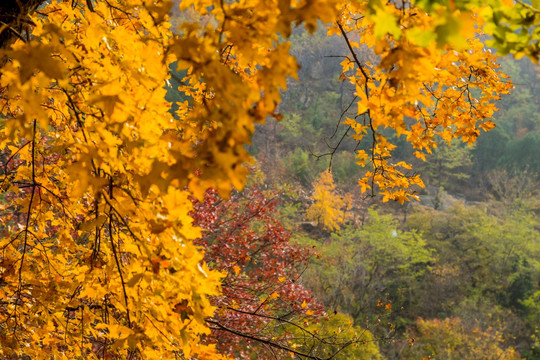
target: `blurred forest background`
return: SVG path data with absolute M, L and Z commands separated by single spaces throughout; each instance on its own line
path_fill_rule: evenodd
M 258 126 L 250 151 L 256 160 L 248 187 L 264 188 L 266 196 L 278 200 L 277 218 L 291 234 L 290 242 L 313 250 L 313 255 L 300 280 L 339 319 L 334 328 L 350 323 L 357 329 L 371 333 L 366 347 L 340 354 L 349 358 L 390 359 L 540 359 L 540 108 L 539 67 L 527 59 L 500 58 L 502 71 L 511 75 L 515 90 L 499 102 L 495 120 L 497 127 L 488 133 L 482 133 L 474 146 L 455 142 L 449 146 L 442 145 L 424 162 L 413 156 L 411 146 L 403 139 L 398 139 L 397 159 L 412 163 L 427 185 L 425 189 L 418 189 L 421 201 L 403 204 L 381 202 L 381 198 L 361 194 L 357 181 L 365 170 L 355 163 L 355 150 L 367 148 L 367 144 L 358 144 L 348 137 L 346 126 L 340 125 L 348 111 L 356 113 L 351 106 L 354 90 L 339 78 L 343 56 L 348 53 L 342 38 L 327 37 L 323 28 L 312 36 L 300 29 L 293 35 L 291 51 L 300 62 L 299 81 L 290 80 L 279 109 L 283 120 L 269 119 L 266 124 Z M 366 61 L 375 56 L 366 49 L 360 49 L 361 60 Z M 171 93 L 170 100 L 183 100 Z
M 419 203 L 412 202 L 404 205 L 380 202 L 380 198 L 363 196 L 356 183 L 364 169 L 355 164 L 355 149 L 362 146 L 345 137 L 333 155 L 331 167 L 335 188 L 325 187 L 317 178 L 330 166 L 330 156 L 321 156 L 332 151 L 348 128 L 338 125 L 352 100 L 353 90 L 339 80 L 341 56 L 347 53 L 341 38 L 328 38 L 322 29 L 312 37 L 300 30 L 294 37 L 292 50 L 301 64 L 298 82 L 291 80 L 280 107 L 283 118 L 279 123 L 272 119 L 257 129 L 251 150 L 268 187 L 280 191 L 281 218 L 293 233 L 293 241 L 316 248 L 320 256 L 313 259 L 303 276 L 304 283 L 330 308 L 351 316 L 356 324 L 373 332 L 376 338 L 385 340 L 378 344 L 383 356 L 399 359 L 419 359 L 432 356 L 438 359 L 490 359 L 517 358 L 540 359 L 540 105 L 539 68 L 528 59 L 516 60 L 508 56 L 501 59 L 502 70 L 511 76 L 515 90 L 499 102 L 495 120 L 497 127 L 488 133 L 482 133 L 473 147 L 460 143 L 439 147 L 425 163 L 415 158 L 410 144 L 399 140 L 399 159 L 414 163 L 426 184 Z M 316 189 L 334 194 L 334 201 L 341 197 L 344 202 L 331 204 L 343 213 L 338 227 L 325 226 L 324 213 L 319 217 L 313 214 Z M 362 53 L 365 61 L 372 56 L 367 50 Z

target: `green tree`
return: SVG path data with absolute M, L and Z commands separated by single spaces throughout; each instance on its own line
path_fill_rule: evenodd
M 516 311 L 521 309 L 520 303 L 531 294 L 540 278 L 540 269 L 538 239 L 540 235 L 535 228 L 537 221 L 533 215 L 525 211 L 516 211 L 512 214 L 506 213 L 498 217 L 486 213 L 484 209 L 457 205 L 444 211 L 423 209 L 411 215 L 408 220 L 406 226 L 421 232 L 429 245 L 436 250 L 437 260 L 431 273 L 427 278 L 425 292 L 419 296 L 421 311 L 431 317 L 444 316 L 453 313 L 455 306 L 466 299 L 476 299 L 479 303 L 496 304 Z
M 351 225 L 347 226 L 339 233 L 333 233 L 331 239 L 321 244 L 303 239 L 307 244 L 316 244 L 321 257 L 314 260 L 313 267 L 307 269 L 306 282 L 320 296 L 329 307 L 338 309 L 351 315 L 358 323 L 364 323 L 364 320 L 375 321 L 377 316 L 377 300 L 391 300 L 394 308 L 411 307 L 417 295 L 415 291 L 416 285 L 428 270 L 433 259 L 432 254 L 422 237 L 415 231 L 400 232 L 397 222 L 389 215 L 382 215 L 371 207 L 368 213 L 368 218 L 363 226 Z M 398 311 L 396 317 L 400 316 Z
M 426 162 L 420 166 L 420 170 L 427 177 L 429 185 L 454 191 L 461 192 L 465 184 L 464 180 L 469 179 L 472 166 L 473 165 L 471 152 L 472 148 L 466 144 L 460 143 L 452 140 L 451 144 L 443 144 L 435 149 L 430 157 L 426 159 Z

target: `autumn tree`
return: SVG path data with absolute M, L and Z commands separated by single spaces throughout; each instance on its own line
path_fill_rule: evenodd
M 3 127 L 0 137 L 7 156 L 2 176 L 3 194 L 9 203 L 6 215 L 2 217 L 2 301 L 0 316 L 4 325 L 1 338 L 3 355 L 23 354 L 32 358 L 53 357 L 154 357 L 162 353 L 209 354 L 214 350 L 198 343 L 197 336 L 208 332 L 204 319 L 214 312 L 206 296 L 218 294 L 220 274 L 209 271 L 196 247 L 189 241 L 200 234 L 191 224 L 189 192 L 175 185 L 187 184 L 186 167 L 172 165 L 166 175 L 163 166 L 177 164 L 188 165 L 192 141 L 175 135 L 179 130 L 167 114 L 168 105 L 163 87 L 168 75 L 165 63 L 169 46 L 165 7 L 147 9 L 134 1 L 115 8 L 104 2 L 95 2 L 92 8 L 77 3 L 53 2 L 28 19 L 33 25 L 26 41 L 18 41 L 1 55 L 10 60 L 4 65 L 1 78 Z M 185 303 L 193 309 L 190 318 L 183 318 L 174 306 Z
M 225 276 L 222 283 L 222 294 L 211 298 L 212 303 L 218 309 L 208 321 L 212 330 L 212 337 L 222 351 L 237 358 L 249 358 L 255 354 L 260 358 L 272 358 L 276 351 L 285 356 L 290 352 L 302 355 L 294 344 L 298 342 L 317 344 L 317 337 L 304 325 L 304 321 L 316 322 L 316 318 L 324 312 L 322 306 L 302 284 L 300 278 L 312 253 L 310 249 L 293 245 L 290 240 L 291 233 L 285 229 L 278 219 L 276 193 L 272 191 L 263 191 L 262 186 L 254 185 L 241 192 L 235 192 L 226 200 L 219 197 L 215 190 L 208 190 L 202 202 L 194 201 L 193 217 L 196 225 L 203 229 L 202 237 L 194 242 L 205 248 L 205 259 L 211 268 L 223 272 Z M 294 327 L 295 339 L 290 335 Z
M 334 11 L 332 4 L 279 9 L 268 2 L 217 5 L 219 14 L 202 2 L 182 2 L 183 9 L 191 6 L 197 15 L 215 17 L 215 22 L 184 21 L 174 36 L 167 23 L 170 2 L 125 1 L 49 2 L 28 18 L 25 9 L 5 10 L 25 23 L 22 33 L 13 27 L 8 30 L 21 36 L 11 47 L 2 49 L 1 58 L 7 59 L 1 75 L 2 123 L 0 146 L 3 150 L 2 195 L 7 204 L 2 217 L 0 315 L 2 326 L 0 334 L 2 356 L 23 355 L 33 358 L 52 357 L 66 358 L 89 357 L 152 358 L 171 356 L 218 358 L 212 345 L 201 344 L 200 337 L 210 333 L 206 320 L 215 313 L 208 297 L 218 295 L 222 273 L 208 269 L 201 252 L 191 241 L 200 236 L 200 230 L 192 225 L 190 196 L 202 197 L 209 185 L 226 194 L 232 186 L 242 187 L 246 171 L 241 164 L 250 158 L 243 146 L 251 137 L 255 123 L 273 113 L 287 76 L 293 76 L 297 65 L 288 53 L 288 43 L 277 43 L 277 33 L 287 34 L 292 22 L 305 22 L 312 28 L 319 17 L 329 22 Z M 164 86 L 169 78 L 168 64 L 177 61 L 177 69 L 186 74 L 179 89 L 191 101 L 179 104 L 176 121 L 169 115 Z
M 326 171 L 321 173 L 314 183 L 314 187 L 312 196 L 313 202 L 306 211 L 306 217 L 308 220 L 315 221 L 323 228 L 330 231 L 338 230 L 345 221 L 350 204 L 348 204 L 343 196 L 338 193 L 333 178 L 331 171 Z

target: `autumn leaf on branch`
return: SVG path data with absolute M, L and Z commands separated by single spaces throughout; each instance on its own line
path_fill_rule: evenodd
M 488 131 L 495 126 L 490 118 L 497 109 L 494 102 L 504 94 L 508 94 L 512 86 L 505 74 L 498 70 L 497 58 L 479 39 L 482 30 L 477 26 L 462 28 L 463 46 L 447 41 L 420 38 L 420 31 L 436 29 L 439 20 L 436 16 L 416 7 L 379 3 L 374 11 L 371 2 L 364 2 L 347 4 L 336 23 L 329 31 L 342 36 L 349 50 L 347 57 L 341 64 L 343 68 L 342 78 L 353 86 L 357 106 L 354 112 L 348 115 L 344 125 L 353 131 L 352 138 L 358 143 L 357 162 L 367 170 L 359 182 L 363 192 L 383 194 L 383 201 L 395 200 L 401 203 L 410 199 L 418 199 L 417 193 L 424 185 L 419 175 L 414 172 L 411 164 L 393 159 L 393 151 L 397 148 L 392 137 L 404 137 L 413 147 L 416 157 L 423 160 L 442 142 L 449 143 L 454 139 L 459 139 L 472 146 L 481 131 Z M 355 50 L 360 45 L 367 46 L 381 60 L 377 63 L 370 63 L 359 58 Z M 474 26 L 477 17 L 470 14 L 470 20 Z M 398 27 L 389 27 L 388 22 L 395 23 Z M 358 15 L 371 12 L 371 16 Z

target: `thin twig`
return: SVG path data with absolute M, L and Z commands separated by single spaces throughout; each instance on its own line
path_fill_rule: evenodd
M 126 309 L 126 312 L 128 324 L 128 327 L 131 327 L 130 315 L 128 298 L 126 289 L 126 285 L 123 276 L 117 250 L 114 242 L 113 235 L 113 215 L 114 217 L 112 206 L 109 211 L 109 234 L 111 245 L 112 250 L 121 282 Z M 113 181 L 111 177 L 109 184 L 109 196 L 112 200 L 113 196 Z

